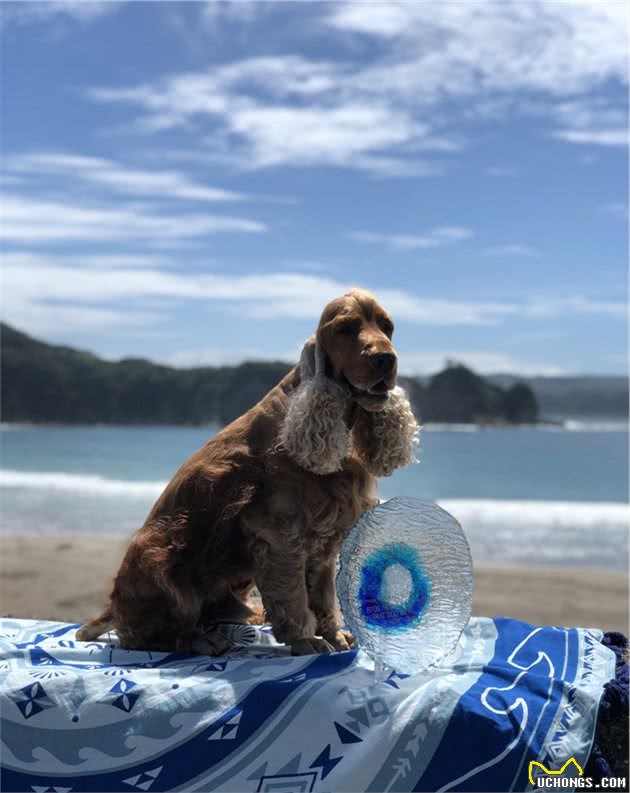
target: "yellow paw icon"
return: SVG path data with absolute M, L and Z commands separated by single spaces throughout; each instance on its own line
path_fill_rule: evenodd
M 535 784 L 533 776 L 533 771 L 534 767 L 538 767 L 547 775 L 562 775 L 572 763 L 578 771 L 579 776 L 583 776 L 583 769 L 575 759 L 571 756 L 559 770 L 551 770 L 547 768 L 541 763 L 537 761 L 530 761 L 529 766 L 529 781 L 531 785 Z

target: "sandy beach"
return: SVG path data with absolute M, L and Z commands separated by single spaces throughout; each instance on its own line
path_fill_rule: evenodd
M 127 541 L 123 536 L 80 536 L 76 535 L 0 537 L 1 569 L 0 610 L 3 615 L 80 622 L 94 615 L 101 607 Z M 565 568 L 485 567 L 478 565 L 475 570 L 474 614 L 485 616 L 509 616 L 537 624 L 596 627 L 628 633 L 628 577 L 622 574 L 593 569 Z

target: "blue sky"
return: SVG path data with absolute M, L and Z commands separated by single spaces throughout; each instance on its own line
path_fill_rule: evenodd
M 356 284 L 372 289 L 394 316 L 403 372 L 436 372 L 447 358 L 460 360 L 485 373 L 511 371 L 525 374 L 620 373 L 626 370 L 628 160 L 627 156 L 628 14 L 625 2 L 472 2 L 360 3 L 336 2 L 58 2 L 2 3 L 3 318 L 44 339 L 80 346 L 109 357 L 142 356 L 178 365 L 234 362 L 248 358 L 295 358 L 327 299 Z

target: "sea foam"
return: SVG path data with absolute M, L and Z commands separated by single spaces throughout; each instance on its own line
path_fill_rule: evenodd
M 117 496 L 133 498 L 156 498 L 164 489 L 166 482 L 158 481 L 122 480 L 109 478 L 94 474 L 83 474 L 60 472 L 34 472 L 2 469 L 0 473 L 0 487 L 30 490 L 45 490 L 97 496 Z
M 620 502 L 480 499 L 438 499 L 437 503 L 452 514 L 463 524 L 472 522 L 477 524 L 519 527 L 558 527 L 589 528 L 595 525 L 627 528 L 630 513 L 628 504 Z M 166 486 L 167 481 L 151 480 L 125 480 L 110 478 L 95 474 L 82 474 L 66 472 L 45 472 L 2 469 L 0 473 L 0 488 L 59 491 L 78 495 L 150 499 L 158 497 Z
M 616 502 L 558 501 L 540 500 L 451 499 L 438 500 L 439 505 L 451 513 L 463 524 L 473 522 L 504 527 L 508 524 L 515 529 L 520 526 L 525 527 L 556 527 L 569 526 L 576 529 L 598 526 L 613 526 L 627 528 L 630 513 L 628 504 Z

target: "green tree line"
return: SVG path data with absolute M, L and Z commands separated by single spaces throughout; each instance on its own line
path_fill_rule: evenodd
M 246 362 L 236 366 L 177 368 L 156 364 L 143 359 L 103 360 L 92 354 L 68 347 L 48 344 L 33 338 L 6 324 L 1 324 L 1 397 L 2 421 L 9 422 L 56 423 L 181 424 L 228 423 L 256 403 L 292 367 L 285 362 Z M 506 388 L 493 384 L 461 365 L 452 364 L 426 382 L 409 377 L 401 380 L 423 422 L 485 422 L 529 423 L 538 420 L 538 406 L 533 390 L 519 381 Z

